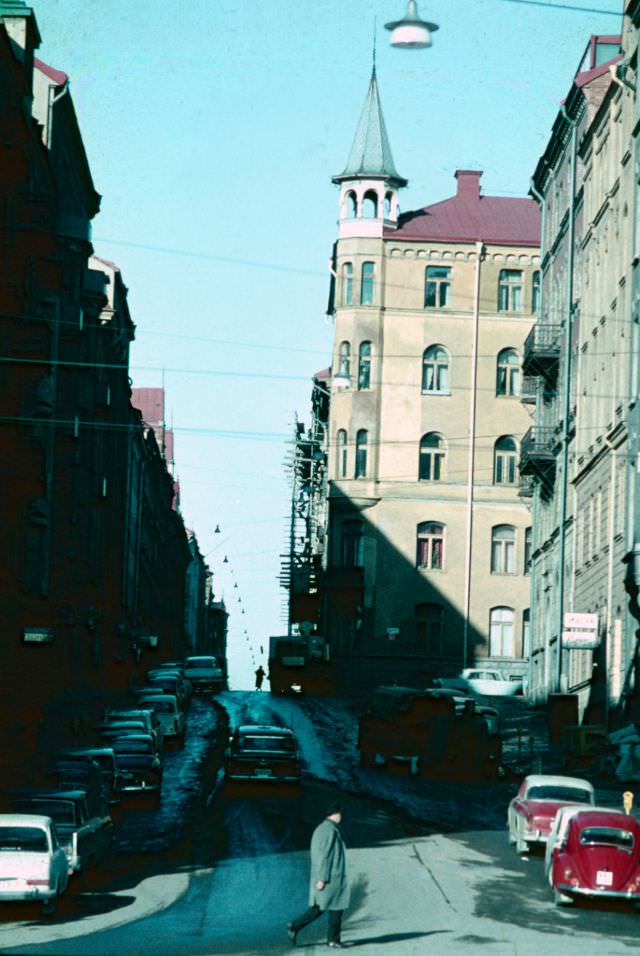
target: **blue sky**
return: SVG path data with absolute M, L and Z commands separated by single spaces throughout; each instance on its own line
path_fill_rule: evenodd
M 230 611 L 230 661 L 233 686 L 249 686 L 255 662 L 266 661 L 269 634 L 283 633 L 283 594 L 276 581 L 286 540 L 289 491 L 283 464 L 295 411 L 307 418 L 311 374 L 329 364 L 332 330 L 326 316 L 329 254 L 336 234 L 337 192 L 329 180 L 344 167 L 368 84 L 375 22 L 379 87 L 396 166 L 410 183 L 401 198 L 404 211 L 452 196 L 456 168 L 480 168 L 485 194 L 523 195 L 590 34 L 620 31 L 621 0 L 590 0 L 572 4 L 620 12 L 616 15 L 554 9 L 499 0 L 432 0 L 418 4 L 421 15 L 440 24 L 430 51 L 401 51 L 390 48 L 383 23 L 404 15 L 406 0 L 173 0 L 33 0 L 43 41 L 39 56 L 68 74 L 102 210 L 94 222 L 95 252 L 120 264 L 137 330 L 131 365 L 135 386 L 166 385 L 168 413 L 176 432 L 176 455 L 185 521 L 195 529 Z

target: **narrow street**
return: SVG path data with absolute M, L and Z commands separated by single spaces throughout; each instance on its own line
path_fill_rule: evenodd
M 542 855 L 521 860 L 508 845 L 502 821 L 506 805 L 489 805 L 496 800 L 496 788 L 486 788 L 486 826 L 461 826 L 468 798 L 475 819 L 480 794 L 463 788 L 396 777 L 384 771 L 356 771 L 350 764 L 349 743 L 337 708 L 334 736 L 326 734 L 329 701 L 285 701 L 265 695 L 237 692 L 220 695 L 233 724 L 239 720 L 286 721 L 297 728 L 306 770 L 301 786 L 225 783 L 217 770 L 226 727 L 210 701 L 194 702 L 184 749 L 168 753 L 164 792 L 158 808 L 126 806 L 120 815 L 115 858 L 69 892 L 53 918 L 46 920 L 28 907 L 3 912 L 2 953 L 62 956 L 141 956 L 193 956 L 289 952 L 286 923 L 306 906 L 309 837 L 330 799 L 339 798 L 344 806 L 343 830 L 347 844 L 353 900 L 345 921 L 344 939 L 366 955 L 385 951 L 406 956 L 433 950 L 451 954 L 477 952 L 478 945 L 489 946 L 492 954 L 602 953 L 602 938 L 607 940 L 606 954 L 623 953 L 640 941 L 638 914 L 623 905 L 555 907 L 544 879 Z M 450 827 L 405 812 L 400 806 L 421 788 L 424 807 L 449 805 Z M 299 944 L 308 952 L 323 951 L 326 927 L 320 921 L 300 935 Z

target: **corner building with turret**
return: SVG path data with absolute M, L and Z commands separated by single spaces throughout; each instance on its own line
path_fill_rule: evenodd
M 328 437 L 329 515 L 321 623 L 339 679 L 368 686 L 393 681 L 415 683 L 439 674 L 455 674 L 464 666 L 489 663 L 513 674 L 525 674 L 529 623 L 529 556 L 531 524 L 527 484 L 521 485 L 518 467 L 521 437 L 532 422 L 521 367 L 524 342 L 533 325 L 539 291 L 539 211 L 533 199 L 483 196 L 480 170 L 457 170 L 455 196 L 405 214 L 399 211 L 399 194 L 408 181 L 396 171 L 387 133 L 374 69 L 346 168 L 332 180 L 339 188 L 339 233 L 334 249 L 330 310 L 335 324 Z

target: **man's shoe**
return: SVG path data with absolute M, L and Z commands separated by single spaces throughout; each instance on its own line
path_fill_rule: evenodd
M 293 928 L 292 924 L 288 924 L 287 928 L 287 932 L 292 944 L 295 946 L 296 945 L 297 931 Z

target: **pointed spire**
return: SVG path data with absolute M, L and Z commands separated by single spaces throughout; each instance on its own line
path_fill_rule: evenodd
M 343 172 L 332 179 L 335 184 L 344 180 L 356 178 L 385 178 L 399 186 L 406 186 L 407 180 L 400 176 L 395 167 L 380 101 L 374 61 L 369 87 L 347 163 Z

